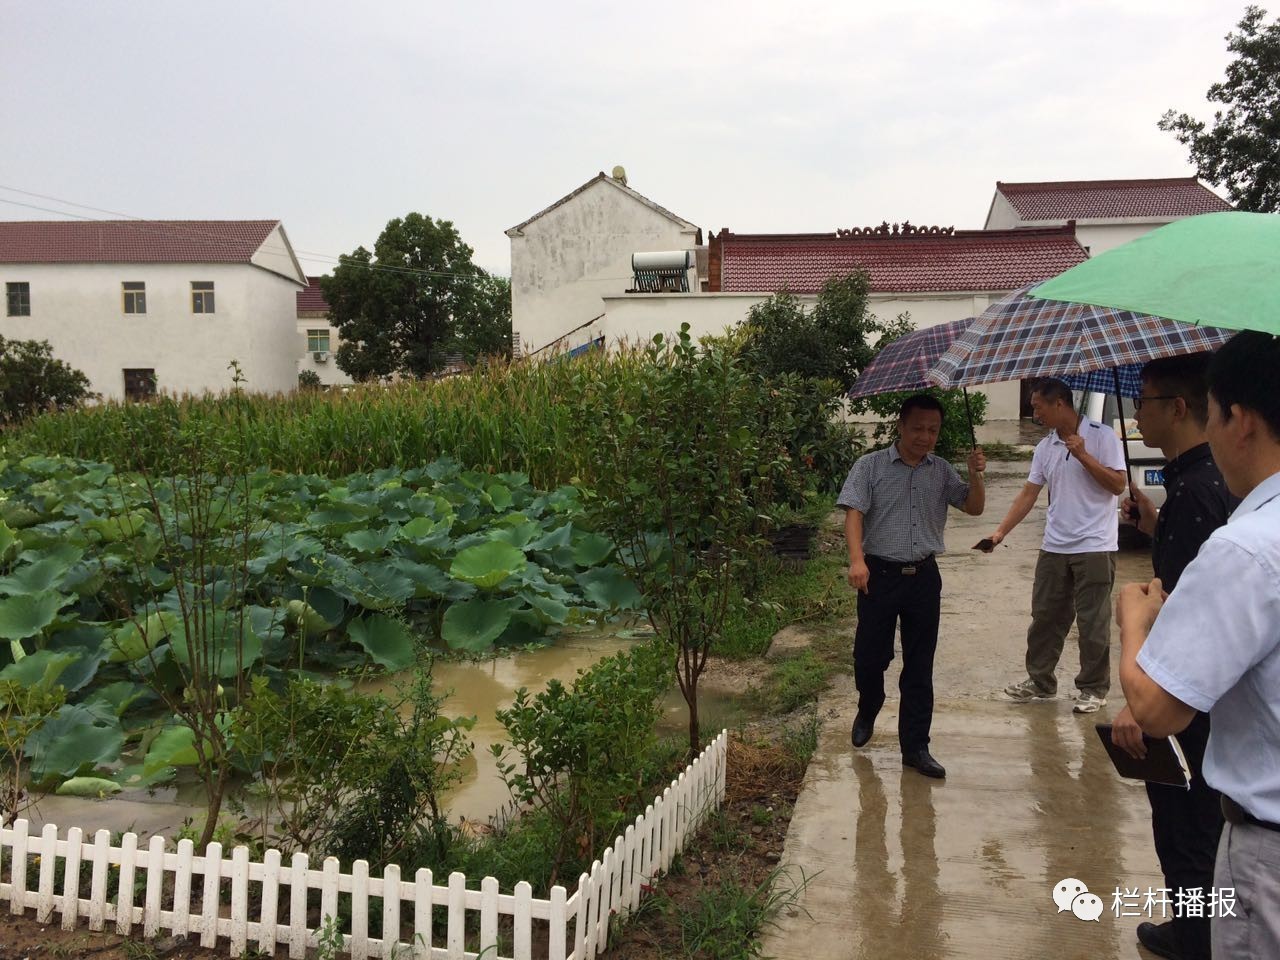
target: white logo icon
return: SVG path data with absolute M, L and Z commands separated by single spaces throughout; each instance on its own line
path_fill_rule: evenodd
M 1059 913 L 1070 911 L 1080 920 L 1089 921 L 1098 921 L 1103 911 L 1103 903 L 1099 897 L 1090 893 L 1083 882 L 1074 878 L 1065 878 L 1053 888 L 1053 899 Z
M 1088 893 L 1087 886 L 1080 880 L 1072 878 L 1066 878 L 1058 883 L 1053 889 L 1053 899 L 1058 908 L 1059 913 L 1072 910 L 1072 901 L 1081 894 Z
M 1078 919 L 1086 921 L 1098 921 L 1103 911 L 1103 904 L 1101 898 L 1094 894 L 1086 892 L 1080 894 L 1073 900 L 1071 910 Z

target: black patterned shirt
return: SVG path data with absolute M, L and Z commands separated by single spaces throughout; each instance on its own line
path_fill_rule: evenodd
M 1185 452 L 1167 463 L 1164 469 L 1165 502 L 1159 511 L 1153 545 L 1153 568 L 1165 591 L 1172 592 L 1186 567 L 1213 531 L 1225 523 L 1240 501 L 1229 492 L 1206 442 Z

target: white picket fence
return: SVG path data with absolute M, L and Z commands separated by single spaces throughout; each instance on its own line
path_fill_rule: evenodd
M 486 877 L 478 889 L 468 889 L 465 874 L 450 873 L 446 886 L 436 886 L 431 870 L 419 869 L 411 880 L 402 880 L 399 866 L 389 865 L 381 877 L 370 877 L 367 862 L 356 861 L 350 874 L 341 873 L 336 858 L 325 859 L 320 870 L 312 869 L 306 854 L 295 854 L 286 867 L 278 851 L 267 850 L 261 862 L 251 862 L 249 849 L 237 846 L 225 860 L 220 844 L 211 843 L 204 856 L 195 856 L 191 840 L 180 840 L 174 853 L 158 835 L 143 850 L 132 832 L 115 847 L 105 829 L 86 841 L 80 828 L 71 828 L 61 840 L 56 825 L 46 825 L 38 837 L 30 834 L 26 819 L 0 831 L 0 854 L 7 883 L 0 877 L 0 903 L 7 900 L 14 915 L 34 907 L 38 921 L 48 923 L 59 913 L 63 929 L 70 930 L 86 919 L 90 930 L 101 931 L 111 922 L 119 934 L 155 937 L 164 932 L 187 936 L 209 948 L 225 937 L 234 956 L 244 954 L 251 946 L 269 955 L 285 944 L 290 958 L 303 958 L 306 950 L 342 939 L 341 950 L 354 958 L 529 960 L 535 952 L 552 960 L 584 960 L 606 950 L 611 916 L 629 914 L 707 816 L 723 803 L 728 741 L 724 730 L 579 879 L 577 891 L 569 898 L 563 885 L 553 887 L 547 900 L 532 897 L 530 884 L 519 882 L 511 894 L 500 893 L 497 879 Z M 369 935 L 372 898 L 381 900 L 381 937 Z M 308 925 L 310 891 L 318 891 L 317 926 Z M 339 900 L 348 897 L 349 924 L 338 926 Z M 89 872 L 88 897 L 82 896 L 82 871 Z M 200 889 L 198 907 L 193 902 L 198 877 Z M 284 923 L 279 908 L 288 896 Z M 137 887 L 142 887 L 141 905 L 135 902 Z M 27 886 L 35 869 L 36 888 Z M 61 863 L 61 891 L 55 889 Z

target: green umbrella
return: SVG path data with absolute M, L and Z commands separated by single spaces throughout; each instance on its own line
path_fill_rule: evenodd
M 1207 214 L 1178 220 L 1088 260 L 1029 290 L 1030 297 L 1109 307 L 1195 324 L 1238 330 L 1252 330 L 1280 334 L 1280 215 L 1231 211 Z

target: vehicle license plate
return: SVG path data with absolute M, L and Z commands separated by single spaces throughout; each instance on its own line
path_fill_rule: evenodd
M 1143 472 L 1145 473 L 1144 483 L 1149 486 L 1163 485 L 1163 469 L 1147 469 Z

